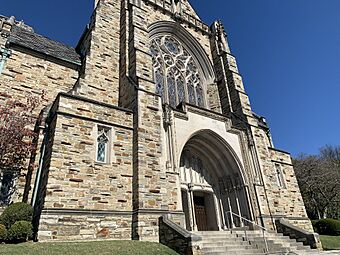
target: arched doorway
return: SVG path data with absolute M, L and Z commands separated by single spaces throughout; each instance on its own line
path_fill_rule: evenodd
M 224 140 L 215 133 L 205 130 L 194 135 L 185 145 L 182 151 L 180 159 L 180 171 L 182 206 L 185 216 L 186 229 L 190 231 L 217 231 L 233 227 L 243 226 L 242 223 L 236 215 L 239 215 L 252 221 L 252 219 L 247 188 L 241 169 L 240 163 L 230 147 Z M 235 213 L 233 218 L 230 212 Z

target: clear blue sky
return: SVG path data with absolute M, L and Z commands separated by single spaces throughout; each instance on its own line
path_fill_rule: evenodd
M 240 70 L 253 107 L 255 112 L 266 117 L 271 127 L 274 142 L 276 147 L 291 152 L 293 156 L 299 153 L 317 153 L 319 148 L 326 144 L 335 145 L 340 145 L 340 10 L 340 0 L 227 0 L 191 0 L 202 20 L 210 24 L 216 19 L 221 19 L 225 24 L 233 54 L 237 57 Z M 75 0 L 1 0 L 0 13 L 7 16 L 14 15 L 19 19 L 34 27 L 35 31 L 56 40 L 75 46 L 77 41 L 89 20 L 93 6 L 93 0 Z

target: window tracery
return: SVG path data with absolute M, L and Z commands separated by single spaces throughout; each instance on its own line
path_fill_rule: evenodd
M 152 40 L 150 50 L 153 60 L 153 65 L 156 88 L 156 92 L 162 96 L 163 102 L 168 103 L 173 107 L 175 107 L 179 104 L 184 101 L 197 106 L 204 107 L 205 105 L 201 74 L 195 60 L 184 46 L 175 38 L 169 35 L 163 35 Z

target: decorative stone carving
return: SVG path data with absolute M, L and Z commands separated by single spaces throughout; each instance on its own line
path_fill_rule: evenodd
M 220 51 L 220 53 L 224 52 L 226 53 L 230 53 L 230 49 L 226 37 L 227 39 L 227 35 L 226 33 L 223 25 L 221 21 L 215 21 L 213 27 L 213 31 L 217 42 L 219 47 L 218 48 Z
M 176 16 L 180 16 L 182 12 L 181 0 L 172 0 L 173 12 Z

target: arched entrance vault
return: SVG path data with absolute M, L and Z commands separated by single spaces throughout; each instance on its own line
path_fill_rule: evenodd
M 194 231 L 218 231 L 237 226 L 243 226 L 238 217 L 232 217 L 230 211 L 251 220 L 251 216 L 248 192 L 246 183 L 240 163 L 232 149 L 224 140 L 216 134 L 208 130 L 204 130 L 197 133 L 190 138 L 185 145 L 181 153 L 179 167 L 180 165 L 180 176 L 181 188 L 182 208 L 185 214 L 185 223 L 187 230 Z

